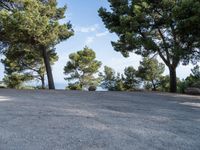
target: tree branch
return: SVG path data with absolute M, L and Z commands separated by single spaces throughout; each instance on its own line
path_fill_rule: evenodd
M 158 26 L 158 31 L 163 42 L 165 50 L 168 63 L 170 64 L 170 57 L 167 45 L 165 38 L 162 32 Z

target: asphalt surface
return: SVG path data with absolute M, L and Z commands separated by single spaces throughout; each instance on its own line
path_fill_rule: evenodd
M 67 91 L 33 91 L 29 90 L 25 91 L 10 90 L 2 89 L 0 92 L 0 150 L 200 150 L 200 97 L 183 96 L 181 95 L 156 93 L 128 92 L 89 92 Z

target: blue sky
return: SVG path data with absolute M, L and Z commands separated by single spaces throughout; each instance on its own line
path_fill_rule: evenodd
M 118 39 L 114 34 L 109 33 L 102 23 L 101 19 L 98 15 L 98 10 L 101 6 L 109 8 L 107 0 L 58 0 L 59 6 L 63 6 L 66 4 L 68 8 L 66 15 L 66 19 L 63 19 L 62 22 L 66 22 L 70 21 L 72 24 L 75 31 L 75 35 L 66 41 L 63 42 L 56 46 L 58 55 L 59 55 L 59 59 L 57 63 L 53 67 L 53 72 L 56 88 L 64 88 L 67 84 L 64 78 L 63 69 L 65 65 L 68 60 L 68 55 L 73 52 L 83 49 L 86 45 L 91 48 L 96 52 L 97 59 L 103 62 L 103 66 L 107 65 L 113 68 L 118 72 L 122 72 L 125 67 L 129 66 L 133 66 L 137 68 L 142 57 L 133 54 L 128 58 L 124 58 L 121 54 L 113 50 L 110 42 Z M 182 66 L 178 67 L 177 72 L 177 76 L 181 78 L 185 78 L 186 76 L 190 74 L 190 69 L 192 68 L 192 64 L 188 66 Z M 2 79 L 4 70 L 2 64 L 0 64 L 0 79 Z M 165 73 L 165 74 L 169 74 L 168 73 L 167 67 Z

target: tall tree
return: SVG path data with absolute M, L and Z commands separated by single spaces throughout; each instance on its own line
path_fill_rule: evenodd
M 147 84 L 151 86 L 154 91 L 156 91 L 158 86 L 159 86 L 161 77 L 164 72 L 165 68 L 164 64 L 158 62 L 158 60 L 154 58 L 142 58 L 144 59 L 140 62 L 140 66 L 138 68 L 138 76 L 143 80 L 148 82 Z
M 124 74 L 123 78 L 124 82 L 124 86 L 126 90 L 130 90 L 134 89 L 139 86 L 140 82 L 138 79 L 137 74 L 137 70 L 136 70 L 131 66 L 128 67 L 124 69 Z
M 124 80 L 123 80 L 124 78 L 122 74 L 114 72 L 116 71 L 110 67 L 106 66 L 104 66 L 104 72 L 99 74 L 100 77 L 102 81 L 101 83 L 101 87 L 104 89 L 106 89 L 110 91 L 124 91 L 125 89 L 124 84 Z
M 104 72 L 99 74 L 99 75 L 102 79 L 102 83 L 101 84 L 102 88 L 107 89 L 110 91 L 114 91 L 115 89 L 115 83 L 116 79 L 115 72 L 111 67 L 105 66 L 104 67 Z
M 8 5 L 10 9 L 5 8 L 6 6 L 2 7 L 0 10 L 0 40 L 10 45 L 13 45 L 21 43 L 24 45 L 28 45 L 31 47 L 30 50 L 41 51 L 47 73 L 49 89 L 55 89 L 53 78 L 50 61 L 49 56 L 49 50 L 57 44 L 73 35 L 72 27 L 70 23 L 62 24 L 59 23 L 59 20 L 64 18 L 64 15 L 66 10 L 66 6 L 58 9 L 56 0 L 15 0 L 10 1 L 6 0 L 8 1 Z
M 117 74 L 115 80 L 114 84 L 115 82 L 114 87 L 114 91 L 122 91 L 126 90 L 124 84 L 124 80 L 122 79 L 124 79 L 122 74 L 118 73 Z
M 99 81 L 99 78 L 94 76 L 96 75 L 94 74 L 98 73 L 98 71 L 101 66 L 101 62 L 97 60 L 96 61 L 96 56 L 95 52 L 91 49 L 87 47 L 83 48 L 85 49 L 79 51 L 75 53 L 70 54 L 69 56 L 70 62 L 69 60 L 64 68 L 64 74 L 67 75 L 66 80 L 69 81 L 75 82 L 74 84 L 78 85 L 82 88 L 80 89 L 87 88 L 90 86 L 94 86 L 98 85 Z
M 110 12 L 104 8 L 99 8 L 99 14 L 103 21 L 105 25 L 111 32 L 116 33 L 119 38 L 118 42 L 111 42 L 115 50 L 122 53 L 124 57 L 128 57 L 130 52 L 134 52 L 143 56 L 147 56 L 153 54 L 158 54 L 162 59 L 164 63 L 168 66 L 170 74 L 170 92 L 176 92 L 177 85 L 176 82 L 176 69 L 180 62 L 189 63 L 189 60 L 196 61 L 200 60 L 200 48 L 199 50 L 200 42 L 200 8 L 200 4 L 199 0 L 180 0 L 182 1 L 174 0 L 159 0 L 161 1 L 155 0 L 108 0 L 110 4 L 111 10 Z

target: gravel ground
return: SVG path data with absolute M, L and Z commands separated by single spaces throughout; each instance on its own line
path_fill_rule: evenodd
M 185 96 L 173 94 L 153 93 L 131 92 L 89 92 L 67 91 L 43 91 L 23 90 L 22 91 L 1 89 L 0 92 L 0 150 L 200 150 L 200 97 Z

